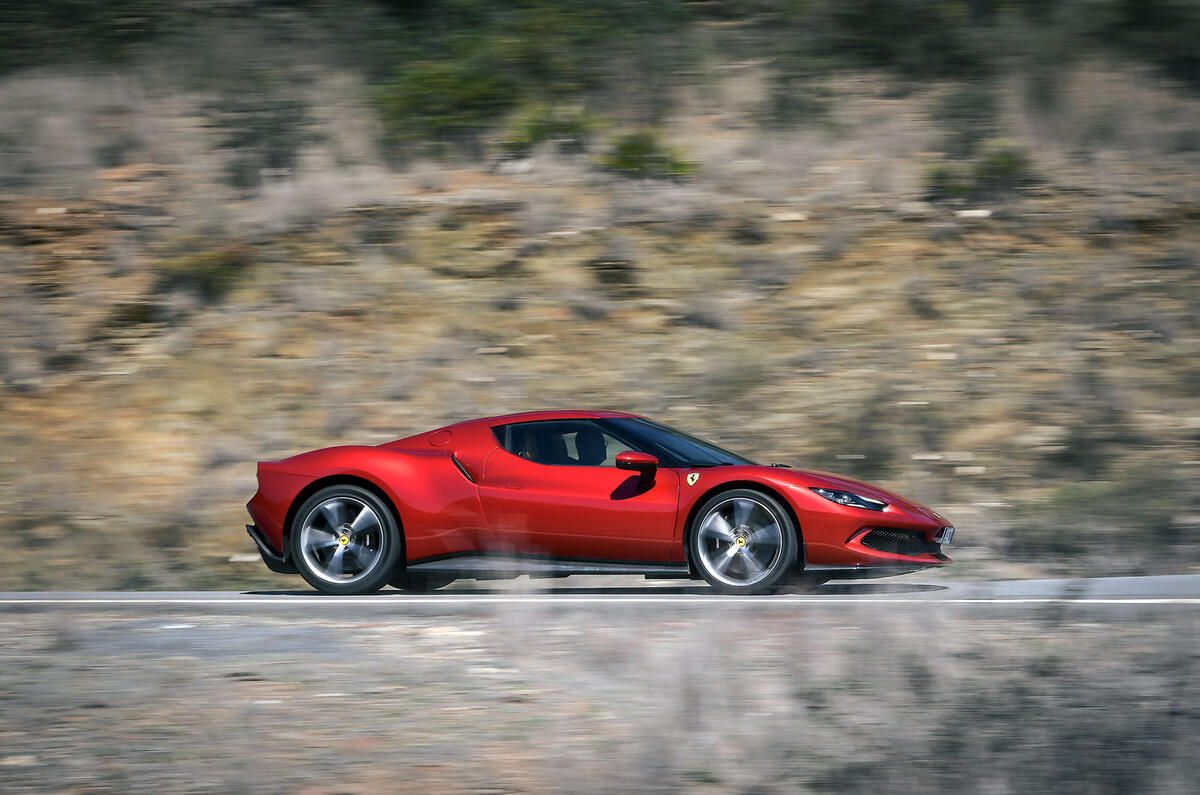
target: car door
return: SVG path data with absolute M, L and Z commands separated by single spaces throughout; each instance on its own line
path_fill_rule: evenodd
M 615 467 L 616 454 L 634 448 L 594 422 L 583 420 L 545 420 L 500 426 L 496 431 L 501 446 L 488 456 L 479 485 L 480 498 L 492 537 L 508 552 L 527 555 L 594 560 L 661 562 L 670 561 L 678 500 L 679 476 L 674 470 L 659 468 L 649 483 L 638 473 Z

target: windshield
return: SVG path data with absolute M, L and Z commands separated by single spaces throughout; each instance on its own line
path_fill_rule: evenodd
M 600 419 L 599 423 L 635 443 L 639 449 L 654 454 L 665 467 L 706 467 L 739 464 L 754 464 L 750 460 L 723 449 L 711 443 L 678 430 L 639 418 Z

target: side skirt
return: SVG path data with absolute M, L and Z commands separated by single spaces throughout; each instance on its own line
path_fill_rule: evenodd
M 909 573 L 929 568 L 939 568 L 939 565 L 902 565 L 858 566 L 845 566 L 810 564 L 803 568 L 803 573 L 815 575 L 832 579 L 862 579 L 886 577 Z
M 524 575 L 534 578 L 561 578 L 576 575 L 592 574 L 603 575 L 637 575 L 655 579 L 670 578 L 691 578 L 687 564 L 637 563 L 528 558 L 484 555 L 465 555 L 449 558 L 411 563 L 407 567 L 407 572 L 446 575 L 462 579 L 509 579 Z

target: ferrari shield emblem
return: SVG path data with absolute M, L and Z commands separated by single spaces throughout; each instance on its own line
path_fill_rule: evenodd
M 698 481 L 701 474 L 697 472 L 687 473 L 686 479 L 688 486 L 694 486 Z

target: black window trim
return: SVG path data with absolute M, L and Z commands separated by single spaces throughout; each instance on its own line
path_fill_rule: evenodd
M 627 420 L 638 425 L 647 425 L 669 433 L 676 433 L 685 435 L 705 444 L 740 461 L 730 462 L 734 465 L 738 465 L 744 462 L 746 466 L 755 464 L 739 454 L 721 447 L 715 443 L 695 436 L 684 431 L 660 424 L 646 418 L 634 416 L 614 418 L 621 420 Z M 699 464 L 683 460 L 669 450 L 650 443 L 632 447 L 656 456 L 660 461 L 660 465 L 666 468 L 689 469 L 701 467 L 720 466 L 720 464 Z M 616 424 L 611 418 L 596 418 L 599 424 L 614 435 L 618 435 Z M 657 449 L 643 449 L 649 446 Z
M 563 418 L 532 420 L 526 420 L 491 426 L 494 435 L 499 445 L 499 449 L 508 455 L 531 464 L 550 467 L 589 468 L 614 469 L 616 467 L 602 465 L 598 466 L 577 464 L 552 464 L 525 458 L 514 453 L 508 448 L 508 442 L 511 442 L 511 429 L 516 426 L 567 422 L 590 423 L 594 425 L 604 434 L 614 438 L 633 451 L 644 452 L 655 454 L 634 443 L 622 434 L 604 424 L 602 418 L 590 417 Z

